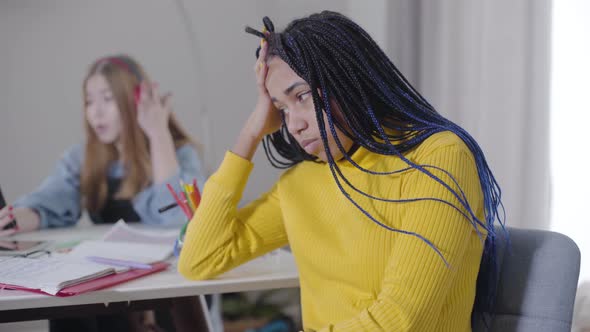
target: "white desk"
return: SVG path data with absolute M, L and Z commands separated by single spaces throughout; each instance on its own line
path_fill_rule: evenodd
M 0 290 L 0 322 L 53 318 L 58 313 L 63 316 L 63 312 L 73 310 L 98 311 L 102 308 L 108 312 L 119 311 L 136 305 L 136 308 L 148 308 L 159 300 L 168 300 L 176 298 L 207 294 L 282 288 L 293 288 L 299 286 L 298 275 L 294 260 L 291 254 L 283 250 L 277 255 L 269 258 L 265 257 L 249 262 L 212 280 L 200 281 L 188 281 L 178 273 L 175 265 L 171 265 L 167 270 L 113 287 L 76 296 L 62 298 L 13 290 Z M 108 230 L 110 225 L 104 226 L 86 226 L 45 231 L 26 234 L 20 234 L 15 238 L 24 239 L 51 239 L 58 243 L 73 240 L 98 238 Z

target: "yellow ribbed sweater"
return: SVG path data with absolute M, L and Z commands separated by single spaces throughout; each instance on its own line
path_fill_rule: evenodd
M 483 244 L 470 222 L 450 206 L 433 200 L 399 203 L 383 202 L 369 199 L 349 189 L 353 199 L 378 220 L 391 227 L 417 233 L 434 243 L 449 263 L 448 268 L 433 249 L 420 239 L 384 229 L 371 221 L 351 204 L 338 189 L 327 163 L 303 162 L 285 172 L 271 190 L 244 208 L 237 208 L 253 164 L 228 151 L 217 172 L 210 177 L 204 188 L 201 205 L 188 228 L 178 267 L 181 274 L 190 279 L 211 278 L 255 257 L 289 244 L 295 257 L 300 275 L 303 322 L 306 331 L 471 331 L 470 320 Z M 432 135 L 405 156 L 418 164 L 433 165 L 449 171 L 460 185 L 478 218 L 483 221 L 483 197 L 473 156 L 461 140 L 449 131 Z M 461 206 L 448 190 L 416 169 L 384 176 L 370 175 L 360 171 L 346 161 L 338 161 L 342 171 L 354 186 L 371 195 L 390 199 L 437 198 Z M 407 168 L 406 164 L 397 157 L 378 155 L 361 148 L 351 157 L 366 169 L 383 172 Z M 441 171 L 428 169 L 451 185 L 452 180 Z

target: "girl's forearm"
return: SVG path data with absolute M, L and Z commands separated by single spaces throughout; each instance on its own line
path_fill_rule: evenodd
M 153 179 L 153 183 L 162 183 L 178 172 L 179 165 L 173 140 L 170 132 L 167 130 L 153 137 L 150 137 L 150 152 L 152 165 Z

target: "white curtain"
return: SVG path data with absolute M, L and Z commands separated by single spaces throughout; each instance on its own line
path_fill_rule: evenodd
M 385 47 L 396 65 L 437 110 L 469 131 L 480 144 L 501 187 L 509 226 L 548 229 L 550 220 L 549 141 L 548 127 L 549 111 L 550 18 L 551 6 L 550 0 L 503 0 L 495 1 L 445 0 L 398 0 L 387 3 L 385 22 L 387 28 Z

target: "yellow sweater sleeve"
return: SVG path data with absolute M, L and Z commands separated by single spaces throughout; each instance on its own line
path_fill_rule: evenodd
M 319 331 L 325 332 L 391 331 L 436 331 L 437 317 L 431 317 L 433 313 L 439 313 L 458 270 L 462 268 L 462 260 L 470 241 L 480 240 L 471 223 L 455 209 L 442 203 L 431 200 L 413 202 L 397 203 L 401 212 L 402 229 L 422 235 L 434 244 L 443 254 L 449 265 L 447 266 L 436 252 L 421 239 L 410 235 L 400 235 L 390 254 L 380 292 L 374 302 L 356 316 L 348 320 L 329 324 Z M 451 173 L 465 193 L 473 210 L 481 209 L 483 198 L 476 168 L 471 153 L 464 145 L 451 145 L 438 148 L 417 162 L 423 165 L 435 165 Z M 420 171 L 413 170 L 402 185 L 402 198 L 435 198 L 450 202 L 465 212 L 455 197 L 445 188 Z M 432 168 L 427 169 L 434 174 L 457 190 L 457 187 L 448 176 Z
M 248 177 L 253 167 L 252 163 L 228 151 L 219 168 L 209 179 L 204 187 L 200 205 L 188 226 L 183 247 L 179 258 L 178 267 L 179 272 L 188 279 L 208 279 L 229 270 L 255 257 L 287 244 L 287 238 L 283 223 L 276 186 L 257 200 L 238 210 L 237 206 L 247 182 Z

